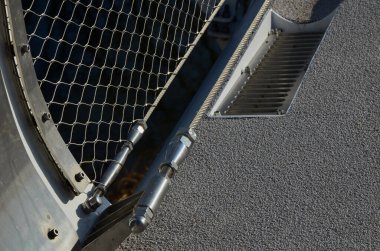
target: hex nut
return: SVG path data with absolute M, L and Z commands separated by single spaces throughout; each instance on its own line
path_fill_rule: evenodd
M 192 143 L 192 142 L 189 138 L 188 136 L 182 135 L 180 139 L 180 142 L 188 148 L 191 147 Z

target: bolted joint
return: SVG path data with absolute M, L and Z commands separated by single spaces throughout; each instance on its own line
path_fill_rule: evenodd
M 45 113 L 42 114 L 41 118 L 43 123 L 47 122 L 47 121 L 51 120 L 51 115 L 50 114 L 45 112 Z
M 47 235 L 50 240 L 52 240 L 59 236 L 59 232 L 58 229 L 54 228 L 53 229 L 49 229 L 48 233 Z
M 101 197 L 103 194 L 103 192 L 99 189 L 97 188 L 92 196 L 89 197 L 85 202 L 81 204 L 81 207 L 84 212 L 88 214 L 88 213 L 95 212 L 98 207 L 102 204 L 102 201 Z
M 85 176 L 84 172 L 78 172 L 80 173 L 75 174 L 75 179 L 77 182 L 81 182 L 84 178 L 85 180 Z
M 30 47 L 29 44 L 22 44 L 20 47 L 21 53 L 24 54 L 28 53 L 30 51 Z

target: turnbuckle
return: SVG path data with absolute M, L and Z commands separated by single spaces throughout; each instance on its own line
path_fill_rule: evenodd
M 195 132 L 191 129 L 189 131 L 179 134 L 169 143 L 164 162 L 158 167 L 159 171 L 151 180 L 135 207 L 129 223 L 132 232 L 137 233 L 143 232 L 152 220 L 163 199 L 166 194 L 174 175 L 177 171 L 179 166 L 183 161 L 187 155 L 196 138 Z
M 91 196 L 87 198 L 85 202 L 81 204 L 83 210 L 87 213 L 94 212 L 102 203 L 102 198 L 111 184 L 113 183 L 120 171 L 123 167 L 129 154 L 133 149 L 133 147 L 141 138 L 147 127 L 146 123 L 143 121 L 138 121 L 131 129 L 127 137 L 127 141 L 122 148 L 113 161 L 102 176 L 100 181 L 98 185 Z

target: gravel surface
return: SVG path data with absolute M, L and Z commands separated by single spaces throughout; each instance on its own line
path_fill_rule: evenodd
M 274 10 L 284 17 L 290 20 L 300 23 L 310 22 L 315 21 L 321 19 L 329 14 L 331 10 L 337 7 L 342 0 L 290 0 L 292 1 L 286 0 L 274 0 L 272 5 Z
M 346 0 L 341 5 L 311 65 L 289 114 L 284 117 L 244 119 L 204 119 L 198 130 L 199 140 L 176 177 L 172 187 L 152 225 L 143 234 L 129 236 L 118 250 L 231 250 L 380 250 L 380 156 L 379 152 L 380 84 L 380 30 L 378 20 L 380 13 L 380 1 L 366 1 Z M 276 1 L 275 6 L 280 13 L 299 13 L 290 19 L 306 21 L 316 1 L 309 1 L 303 5 L 296 4 L 304 1 Z M 335 1 L 317 1 L 319 13 L 313 15 L 318 18 L 335 6 Z

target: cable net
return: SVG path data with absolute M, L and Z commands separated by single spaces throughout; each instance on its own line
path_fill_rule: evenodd
M 194 41 L 217 8 L 219 0 L 185 0 L 181 1 L 171 0 L 114 1 L 108 0 L 67 0 L 63 1 L 43 0 L 22 0 L 24 17 L 34 65 L 39 85 L 57 128 L 72 154 L 87 174 L 94 180 L 101 175 L 104 164 L 112 159 L 125 141 L 130 128 L 136 120 L 143 119 L 156 100 L 172 73 L 178 66 L 181 59 L 192 46 Z

